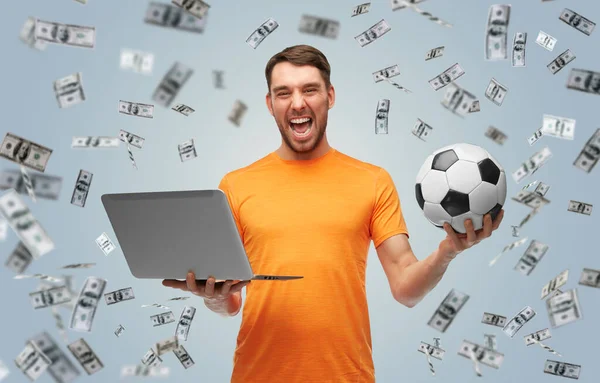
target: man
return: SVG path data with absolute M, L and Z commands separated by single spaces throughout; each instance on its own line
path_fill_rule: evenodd
M 192 292 L 203 297 L 207 308 L 227 316 L 236 315 L 242 306 L 241 287 L 247 286 L 246 302 L 234 357 L 231 383 L 278 382 L 294 383 L 361 382 L 371 383 L 375 380 L 365 282 L 366 263 L 371 238 L 389 282 L 393 299 L 412 308 L 439 282 L 450 262 L 457 254 L 487 237 L 498 227 L 503 215 L 502 210 L 494 223 L 486 215 L 483 229 L 476 233 L 471 222 L 465 224 L 468 234 L 459 236 L 449 226 L 445 227 L 447 236 L 430 256 L 420 262 L 412 253 L 398 195 L 391 177 L 384 169 L 352 158 L 330 147 L 326 137 L 328 111 L 335 103 L 335 91 L 330 82 L 330 67 L 326 58 L 319 50 L 305 44 L 287 48 L 270 59 L 265 70 L 268 88 L 266 103 L 278 126 L 283 142 L 278 149 L 250 165 L 226 174 L 218 187 L 226 194 L 252 267 L 264 274 L 305 276 L 302 280 L 286 281 L 225 282 L 215 284 L 214 278 L 199 284 L 190 272 L 186 281 L 164 280 L 164 285 Z

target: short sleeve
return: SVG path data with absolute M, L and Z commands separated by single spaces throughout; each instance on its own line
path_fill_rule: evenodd
M 376 181 L 375 190 L 375 199 L 373 211 L 370 224 L 370 233 L 376 249 L 383 241 L 394 235 L 404 234 L 408 235 L 407 227 L 402 212 L 399 196 L 393 181 L 389 173 L 381 167 Z
M 226 174 L 222 179 L 218 187 L 222 191 L 223 191 L 226 196 L 236 224 L 239 234 L 242 239 L 242 243 L 244 243 L 243 238 L 243 231 L 239 216 L 239 206 L 236 202 L 231 189 L 231 184 Z

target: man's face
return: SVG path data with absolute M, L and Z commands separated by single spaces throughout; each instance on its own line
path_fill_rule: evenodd
M 267 107 L 274 117 L 284 141 L 289 148 L 297 153 L 305 153 L 314 150 L 321 141 L 327 126 L 328 111 L 334 104 L 336 94 L 332 85 L 327 91 L 325 83 L 318 69 L 312 66 L 296 66 L 288 62 L 277 63 L 271 74 L 271 90 L 266 96 Z M 305 127 L 308 127 L 306 136 L 300 138 L 294 131 L 292 126 L 297 127 L 297 131 L 304 131 Z M 310 121 L 300 124 L 293 124 L 292 120 L 299 122 L 303 118 L 308 118 Z
M 600 74 L 596 73 L 594 73 L 591 78 L 590 83 L 590 88 L 596 92 L 600 92 Z

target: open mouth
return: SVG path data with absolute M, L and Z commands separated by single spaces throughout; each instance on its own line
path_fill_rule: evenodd
M 312 130 L 312 124 L 313 120 L 309 117 L 304 117 L 302 118 L 295 118 L 289 119 L 289 126 L 293 133 L 295 137 L 300 138 L 305 138 L 309 136 Z

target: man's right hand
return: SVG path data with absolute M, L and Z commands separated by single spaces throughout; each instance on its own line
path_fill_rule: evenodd
M 239 291 L 252 281 L 227 280 L 222 282 L 216 282 L 215 278 L 211 276 L 206 280 L 196 280 L 193 272 L 188 272 L 186 280 L 182 281 L 173 279 L 166 279 L 161 283 L 165 286 L 191 292 L 196 295 L 202 297 L 206 300 L 210 301 L 215 300 L 226 300 L 231 295 Z

